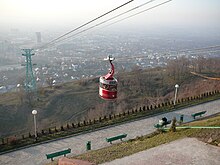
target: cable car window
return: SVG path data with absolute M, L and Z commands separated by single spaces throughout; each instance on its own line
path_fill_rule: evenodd
M 109 90 L 109 85 L 107 84 L 100 83 L 100 87 L 104 89 Z
M 110 85 L 109 88 L 110 91 L 117 91 L 117 85 Z
M 117 85 L 111 85 L 100 83 L 100 87 L 107 90 L 112 91 L 117 91 Z

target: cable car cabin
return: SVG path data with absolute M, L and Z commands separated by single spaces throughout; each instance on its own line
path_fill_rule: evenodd
M 111 65 L 111 68 L 108 74 L 104 76 L 101 76 L 99 80 L 99 96 L 104 99 L 111 100 L 113 100 L 117 98 L 117 79 L 113 77 L 114 73 L 114 64 L 113 66 L 112 61 L 115 59 L 110 56 L 108 56 L 107 61 L 108 59 Z
M 115 78 L 108 80 L 106 80 L 104 76 L 102 77 L 100 77 L 99 93 L 100 97 L 104 99 L 116 99 L 117 97 L 117 80 Z

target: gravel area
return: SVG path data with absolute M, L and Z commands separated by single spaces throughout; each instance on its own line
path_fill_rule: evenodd
M 158 146 L 154 148 L 137 153 L 130 156 L 125 157 L 121 159 L 117 159 L 111 162 L 108 162 L 101 165 L 220 165 L 220 147 L 210 145 L 200 141 L 195 138 L 185 138 L 183 139 L 177 140 L 170 143 Z

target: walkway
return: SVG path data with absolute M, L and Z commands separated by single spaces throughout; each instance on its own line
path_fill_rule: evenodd
M 39 145 L 16 151 L 2 155 L 0 155 L 0 164 L 9 165 L 14 165 L 18 164 L 27 165 L 37 165 L 44 164 L 50 162 L 50 160 L 47 160 L 45 154 L 64 149 L 68 148 L 72 148 L 72 155 L 77 155 L 86 152 L 86 145 L 87 141 L 91 141 L 93 151 L 94 150 L 98 149 L 111 145 L 105 141 L 105 138 L 108 137 L 123 133 L 128 133 L 126 140 L 139 136 L 148 134 L 154 131 L 155 129 L 152 125 L 158 122 L 158 120 L 165 116 L 169 119 L 171 119 L 175 116 L 178 120 L 181 114 L 184 114 L 184 121 L 193 121 L 191 114 L 196 112 L 205 110 L 208 112 L 203 116 L 208 116 L 220 112 L 220 100 L 214 101 L 188 108 L 152 117 L 132 122 L 100 130 L 89 133 L 87 133 L 56 141 Z

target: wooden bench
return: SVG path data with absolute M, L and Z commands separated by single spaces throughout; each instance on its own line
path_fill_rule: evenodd
M 200 117 L 208 111 L 200 111 L 202 112 L 198 112 L 190 115 L 195 119 L 196 116 L 200 116 Z
M 122 142 L 122 139 L 126 137 L 128 135 L 126 134 L 122 134 L 112 137 L 106 138 L 106 140 L 108 143 L 109 141 L 111 145 L 113 140 L 114 141 L 120 139 Z
M 53 162 L 53 158 L 56 157 L 63 155 L 66 156 L 66 154 L 71 153 L 71 149 L 69 147 L 68 149 L 56 152 L 48 154 L 46 154 L 47 159 L 51 159 Z

